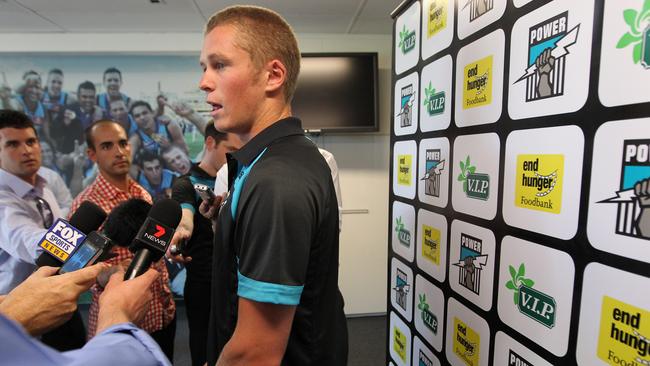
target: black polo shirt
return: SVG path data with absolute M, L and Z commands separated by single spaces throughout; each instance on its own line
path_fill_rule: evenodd
M 200 205 L 202 200 L 194 188 L 194 184 L 203 184 L 213 188 L 216 176 L 211 176 L 196 164 L 193 164 L 189 173 L 178 178 L 174 182 L 172 188 L 172 198 L 180 204 L 182 208 L 187 209 L 193 212 L 193 231 L 190 240 L 189 240 L 183 253 L 188 256 L 192 257 L 192 261 L 185 264 L 188 281 L 197 281 L 207 283 L 211 281 L 212 270 L 213 240 L 213 231 L 211 221 L 202 216 L 197 210 Z
M 347 361 L 347 331 L 342 298 L 338 288 L 339 235 L 338 224 L 338 205 L 328 165 L 314 144 L 304 136 L 300 121 L 295 118 L 287 118 L 277 122 L 258 134 L 238 151 L 228 155 L 229 191 L 219 214 L 214 248 L 212 306 L 208 345 L 208 363 L 213 364 L 226 343 L 232 336 L 237 320 L 237 306 L 239 296 L 258 302 L 297 306 L 282 365 L 345 365 Z

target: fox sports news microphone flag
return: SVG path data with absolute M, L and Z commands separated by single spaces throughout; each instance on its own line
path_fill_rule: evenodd
M 422 0 L 404 2 L 394 11 L 392 89 L 390 190 L 389 195 L 387 364 L 395 366 L 580 365 L 650 366 L 650 215 L 650 45 L 650 0 Z

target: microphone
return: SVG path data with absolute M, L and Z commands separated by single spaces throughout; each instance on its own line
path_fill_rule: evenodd
M 181 208 L 179 203 L 171 199 L 161 199 L 154 204 L 150 210 L 146 218 L 129 249 L 136 254 L 124 276 L 124 280 L 130 280 L 142 274 L 147 271 L 151 264 L 159 260 L 166 252 L 176 228 L 180 222 L 182 214 Z
M 85 240 L 87 234 L 99 228 L 108 215 L 97 205 L 89 201 L 84 201 L 71 217 L 69 222 L 60 218 L 55 222 L 51 226 L 40 241 L 39 245 L 45 251 L 37 258 L 35 262 L 38 267 L 45 266 L 50 266 L 57 267 L 67 260 L 74 250 L 78 246 Z

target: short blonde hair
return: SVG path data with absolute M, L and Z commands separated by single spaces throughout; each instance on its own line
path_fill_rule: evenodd
M 226 8 L 212 15 L 206 25 L 204 34 L 206 35 L 216 27 L 222 25 L 234 25 L 238 35 L 235 45 L 249 54 L 254 65 L 259 69 L 267 62 L 274 59 L 278 59 L 288 69 L 284 86 L 284 96 L 287 103 L 291 101 L 296 88 L 297 80 L 300 69 L 300 54 L 295 35 L 291 27 L 278 13 L 266 8 L 254 6 L 241 6 L 237 5 Z

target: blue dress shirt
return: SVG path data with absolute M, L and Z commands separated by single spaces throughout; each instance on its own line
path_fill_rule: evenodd
M 38 174 L 35 186 L 0 168 L 0 294 L 6 294 L 28 277 L 35 269 L 35 260 L 43 250 L 37 245 L 47 230 L 44 226 L 43 218 L 36 205 L 35 196 L 46 200 L 50 207 L 54 221 L 61 217 L 61 211 L 52 192 L 47 186 L 47 181 Z
M 109 328 L 94 337 L 81 349 L 65 352 L 59 352 L 43 344 L 27 335 L 19 325 L 0 314 L 0 362 L 4 365 L 56 366 L 60 365 L 73 366 L 82 365 L 105 366 L 113 365 L 128 366 L 171 365 L 166 357 L 157 344 L 148 334 L 131 323 L 122 323 Z

